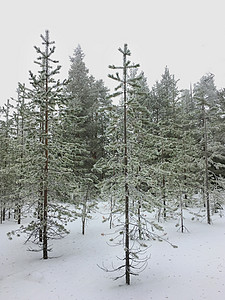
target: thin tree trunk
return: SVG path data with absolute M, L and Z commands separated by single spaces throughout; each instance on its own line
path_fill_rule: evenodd
M 141 241 L 142 237 L 141 222 L 141 202 L 142 201 L 138 200 L 138 228 L 139 238 Z
M 84 199 L 82 213 L 82 233 L 84 236 L 85 232 L 85 228 L 87 215 L 87 209 L 88 193 L 88 188 Z
M 182 193 L 180 193 L 180 212 L 181 226 L 181 231 L 183 234 L 184 230 L 184 223 L 183 208 L 183 204 Z
M 21 207 L 19 204 L 17 207 L 17 223 L 20 224 L 21 224 Z
M 127 71 L 126 64 L 127 48 L 127 44 L 124 45 L 123 62 L 123 84 L 124 92 L 123 90 L 124 102 L 124 175 L 125 183 L 124 187 L 125 191 L 125 258 L 126 272 L 125 270 L 126 284 L 130 286 L 130 252 L 129 239 L 130 241 L 129 232 L 129 201 L 128 190 L 127 175 L 128 171 L 127 167 L 128 167 L 127 146 Z
M 82 235 L 86 234 L 85 233 L 85 224 L 86 218 L 82 218 Z
M 46 259 L 48 258 L 48 244 L 47 227 L 48 207 L 48 94 L 47 96 L 48 90 L 48 54 L 49 40 L 48 31 L 46 31 L 46 53 L 45 60 L 46 64 L 45 65 L 45 90 L 46 94 L 45 107 L 45 167 L 44 172 L 45 176 L 44 185 L 44 194 L 43 213 L 43 258 Z
M 114 208 L 113 202 L 113 198 L 111 193 L 110 200 L 110 218 L 109 216 L 110 224 L 110 230 L 112 227 L 113 213 L 113 206 Z
M 6 215 L 5 212 L 6 212 L 5 207 L 3 207 L 2 212 L 2 219 L 4 222 L 6 217 L 4 216 Z
M 43 181 L 43 174 L 41 174 L 40 179 L 40 188 L 39 197 L 40 197 L 38 201 L 38 219 L 40 220 L 39 235 L 39 242 L 42 243 L 43 241 L 43 188 L 44 190 Z M 44 134 L 44 119 L 43 121 L 44 115 L 43 108 L 40 108 L 40 134 L 40 144 L 42 144 L 43 146 L 44 142 L 43 136 Z M 42 173 L 42 169 L 41 167 L 41 171 Z
M 162 185 L 163 191 L 163 217 L 165 221 L 167 216 L 166 209 L 166 203 L 165 188 L 165 176 L 163 176 L 163 182 L 162 180 L 163 187 Z
M 48 259 L 48 246 L 47 229 L 47 194 L 48 192 L 47 187 L 44 191 L 44 207 L 43 211 L 44 209 L 43 218 L 43 259 Z

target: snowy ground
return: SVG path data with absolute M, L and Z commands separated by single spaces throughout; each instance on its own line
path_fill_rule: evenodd
M 126 286 L 123 279 L 116 281 L 109 279 L 112 275 L 101 270 L 96 266 L 103 263 L 110 266 L 110 262 L 115 260 L 115 256 L 120 252 L 120 248 L 110 247 L 106 244 L 108 237 L 101 234 L 108 231 L 108 223 L 102 223 L 102 214 L 96 214 L 88 226 L 86 236 L 81 236 L 79 220 L 69 225 L 71 232 L 65 239 L 54 242 L 54 251 L 50 254 L 52 259 L 46 260 L 40 259 L 41 253 L 26 252 L 27 245 L 23 245 L 23 238 L 15 238 L 10 242 L 5 233 L 18 227 L 14 222 L 6 222 L 0 226 L 0 300 L 66 300 L 70 299 L 85 300 L 132 300 L 147 300 L 151 299 L 158 300 L 164 299 L 179 300 L 198 300 L 202 299 L 215 300 L 225 300 L 225 217 L 221 218 L 216 213 L 213 217 L 213 226 L 208 225 L 204 222 L 193 221 L 186 219 L 186 225 L 190 232 L 182 234 L 175 228 L 176 221 L 172 220 L 164 224 L 165 231 L 167 231 L 170 241 L 178 246 L 177 250 L 164 242 L 153 242 L 150 249 L 151 257 L 147 269 L 137 277 L 131 279 L 131 286 Z

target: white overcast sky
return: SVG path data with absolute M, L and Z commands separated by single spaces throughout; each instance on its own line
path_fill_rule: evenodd
M 47 28 L 50 32 L 50 36 L 56 43 L 55 59 L 58 59 L 62 67 L 62 78 L 66 78 L 70 64 L 69 58 L 79 43 L 85 54 L 85 62 L 91 74 L 97 79 L 103 79 L 108 87 L 113 86 L 107 77 L 109 64 L 120 64 L 122 58 L 117 49 L 127 42 L 132 54 L 131 60 L 136 63 L 140 63 L 141 67 L 148 79 L 150 87 L 159 79 L 166 65 L 180 82 L 179 87 L 188 89 L 190 82 L 195 83 L 207 72 L 215 73 L 215 80 L 218 88 L 225 87 L 225 0 L 101 0 L 0 0 L 0 37 L 1 41 L 0 52 L 0 106 L 9 98 L 14 97 L 18 82 L 28 82 L 28 71 L 36 68 L 33 62 L 36 57 L 36 53 L 33 46 L 41 46 L 40 34 L 44 34 Z

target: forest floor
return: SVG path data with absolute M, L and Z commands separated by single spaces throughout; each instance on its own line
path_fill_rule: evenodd
M 48 260 L 41 260 L 41 252 L 33 252 L 27 251 L 28 245 L 24 245 L 24 237 L 8 239 L 6 233 L 19 227 L 12 221 L 7 221 L 0 225 L 0 300 L 7 300 L 103 300 L 147 300 L 151 299 L 156 300 L 168 299 L 173 300 L 198 300 L 203 299 L 212 300 L 225 300 L 225 216 L 221 217 L 217 214 L 212 215 L 213 225 L 207 225 L 205 219 L 201 221 L 191 220 L 192 215 L 186 214 L 185 224 L 189 232 L 181 233 L 176 226 L 177 221 L 172 219 L 162 224 L 170 241 L 179 247 L 175 249 L 165 242 L 152 241 L 148 251 L 151 256 L 147 267 L 140 275 L 131 278 L 131 285 L 127 286 L 124 282 L 124 278 L 114 281 L 110 279 L 115 274 L 103 272 L 97 265 L 111 266 L 111 263 L 116 261 L 116 256 L 123 253 L 121 247 L 110 247 L 107 243 L 110 237 L 105 234 L 110 231 L 108 222 L 102 223 L 103 215 L 98 212 L 93 215 L 93 219 L 89 221 L 85 236 L 81 234 L 80 219 L 68 225 L 71 232 L 66 238 L 53 242 L 53 249 Z M 26 218 L 22 223 L 27 223 Z

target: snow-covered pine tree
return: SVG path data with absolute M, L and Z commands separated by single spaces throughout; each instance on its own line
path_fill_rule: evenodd
M 84 234 L 86 219 L 90 217 L 90 212 L 95 208 L 97 203 L 94 199 L 96 198 L 96 187 L 95 183 L 100 179 L 93 173 L 92 169 L 97 160 L 103 156 L 104 156 L 104 144 L 106 140 L 105 129 L 108 118 L 104 108 L 112 101 L 107 96 L 109 90 L 106 89 L 102 80 L 95 80 L 93 76 L 89 75 L 89 72 L 84 62 L 84 54 L 79 44 L 71 58 L 71 67 L 69 71 L 69 83 L 67 89 L 68 94 L 70 99 L 67 104 L 67 125 L 68 129 L 67 133 L 70 137 L 72 142 L 74 139 L 79 139 L 83 146 L 84 150 L 82 156 L 82 167 L 78 168 L 81 180 L 79 181 L 78 190 L 74 191 L 74 199 L 80 206 L 80 214 L 82 222 L 82 233 Z
M 58 131 L 60 122 L 59 117 L 59 112 L 66 101 L 66 96 L 63 91 L 67 81 L 61 82 L 55 79 L 61 68 L 59 65 L 53 66 L 59 62 L 52 59 L 55 48 L 50 40 L 48 31 L 46 31 L 45 36 L 41 35 L 42 43 L 45 49 L 41 50 L 38 46 L 34 48 L 39 55 L 36 62 L 40 68 L 37 76 L 30 72 L 30 80 L 31 88 L 26 88 L 24 91 L 29 102 L 29 127 L 26 133 L 26 150 L 31 163 L 26 167 L 26 171 L 30 176 L 30 180 L 29 184 L 33 187 L 32 198 L 33 209 L 36 217 L 28 226 L 21 226 L 18 232 L 24 232 L 28 234 L 27 241 L 30 241 L 40 246 L 39 250 L 43 252 L 43 258 L 47 260 L 49 248 L 48 241 L 51 239 L 57 239 L 63 237 L 68 231 L 65 225 L 72 215 L 64 203 L 68 201 L 74 188 L 74 174 L 70 167 L 67 167 L 67 162 L 71 156 L 71 152 L 67 152 L 68 148 L 59 137 Z
M 149 165 L 149 159 L 148 150 L 150 137 L 148 131 L 147 122 L 148 111 L 139 101 L 139 95 L 141 100 L 144 93 L 140 93 L 142 86 L 137 83 L 144 77 L 137 75 L 135 71 L 139 65 L 134 65 L 127 59 L 131 54 L 126 44 L 123 49 L 119 49 L 123 56 L 123 66 L 119 67 L 113 65 L 109 67 L 114 70 L 121 70 L 123 73 L 122 78 L 118 71 L 115 75 L 108 76 L 119 83 L 113 96 L 117 96 L 122 95 L 122 99 L 121 106 L 117 107 L 112 105 L 108 110 L 110 121 L 107 131 L 108 143 L 105 147 L 106 157 L 98 161 L 94 168 L 103 173 L 102 190 L 102 197 L 109 200 L 111 209 L 110 218 L 111 224 L 115 226 L 116 230 L 116 236 L 111 239 L 112 243 L 123 245 L 125 253 L 121 259 L 125 263 L 110 271 L 117 271 L 122 273 L 115 279 L 125 276 L 126 284 L 130 285 L 130 276 L 138 274 L 146 265 L 148 258 L 146 251 L 147 244 L 143 240 L 158 237 L 150 230 L 154 224 L 143 215 L 152 209 L 152 186 L 155 186 L 152 176 L 153 169 Z
M 1 147 L 6 150 L 5 155 L 2 156 L 5 162 L 3 163 L 5 167 L 4 172 L 2 171 L 2 175 L 6 176 L 7 173 L 8 180 L 4 183 L 3 177 L 1 181 L 4 185 L 2 192 L 5 190 L 5 197 L 7 201 L 8 210 L 14 210 L 14 219 L 17 219 L 18 224 L 21 224 L 22 208 L 23 205 L 32 195 L 33 186 L 30 185 L 30 179 L 31 175 L 29 172 L 29 167 L 31 159 L 26 150 L 26 139 L 29 116 L 27 105 L 24 101 L 24 85 L 19 84 L 17 91 L 18 95 L 17 99 L 12 99 L 11 103 L 15 101 L 17 105 L 7 103 L 6 107 L 2 109 L 6 114 L 6 122 L 2 121 L 2 129 L 4 129 L 5 133 L 2 137 Z M 7 184 L 10 188 L 6 190 Z M 7 156 L 7 163 L 6 159 Z
M 201 170 L 201 183 L 203 195 L 203 202 L 206 207 L 206 211 L 207 223 L 211 225 L 211 215 L 213 208 L 210 198 L 212 198 L 214 189 L 218 184 L 219 177 L 216 173 L 216 169 L 217 171 L 221 165 L 218 160 L 221 156 L 221 144 L 216 141 L 215 137 L 216 133 L 220 131 L 218 127 L 218 121 L 220 118 L 220 111 L 218 98 L 218 94 L 215 86 L 213 74 L 205 74 L 200 80 L 194 87 L 194 99 L 196 103 L 197 111 L 196 118 L 199 123 L 198 137 L 198 141 L 200 149 L 199 163 Z
M 12 169 L 14 173 L 14 179 L 15 179 L 13 188 L 14 208 L 14 218 L 17 219 L 18 224 L 21 224 L 22 212 L 23 205 L 24 205 L 29 197 L 30 192 L 29 189 L 29 181 L 28 179 L 30 175 L 25 171 L 28 170 L 27 166 L 29 163 L 28 154 L 26 151 L 26 131 L 28 124 L 29 116 L 28 118 L 29 113 L 28 108 L 25 102 L 25 97 L 24 93 L 25 85 L 18 84 L 17 93 L 17 99 L 12 99 L 16 101 L 16 105 L 14 105 L 13 118 L 13 142 L 14 156 Z
M 12 135 L 12 127 L 13 121 L 10 113 L 12 106 L 8 99 L 7 102 L 1 109 L 0 130 L 0 147 L 1 159 L 0 166 L 1 164 L 0 181 L 0 189 L 1 193 L 0 206 L 0 223 L 6 220 L 6 212 L 10 210 L 13 206 L 13 199 L 12 195 L 14 180 L 13 173 L 11 167 L 13 162 Z
M 219 146 L 218 153 L 217 151 L 217 156 L 214 160 L 218 163 L 218 168 L 214 169 L 214 173 L 218 176 L 222 177 L 222 179 L 225 179 L 225 151 L 224 147 L 225 143 L 225 137 L 223 133 L 224 133 L 225 129 L 225 124 L 224 120 L 225 118 L 224 114 L 225 108 L 225 89 L 223 89 L 218 92 L 217 117 L 216 127 L 215 125 L 216 130 L 214 135 L 215 141 Z
M 174 199 L 178 199 L 174 204 L 174 213 L 176 210 L 176 206 L 179 206 L 180 225 L 179 229 L 183 232 L 187 229 L 184 224 L 184 216 L 183 211 L 189 207 L 197 203 L 193 203 L 193 196 L 199 188 L 199 176 L 200 170 L 197 162 L 199 153 L 198 145 L 196 143 L 195 136 L 193 130 L 192 112 L 190 104 L 186 99 L 187 94 L 180 97 L 180 99 L 176 109 L 176 123 L 175 121 L 176 129 L 176 149 L 175 154 L 177 155 L 173 157 L 170 162 L 171 170 L 173 174 L 173 187 Z M 179 222 L 177 225 L 179 226 Z
M 101 117 L 104 115 L 104 111 L 102 108 L 106 107 L 110 102 L 108 95 L 108 89 L 104 85 L 103 80 L 95 80 L 93 76 L 89 75 L 89 71 L 86 67 L 84 60 L 84 54 L 79 44 L 78 47 L 74 50 L 74 54 L 71 58 L 71 66 L 69 72 L 69 82 L 67 90 L 68 90 L 71 99 L 69 104 L 73 107 L 79 107 L 79 113 L 84 119 L 82 126 L 83 129 L 80 135 L 86 141 L 88 148 L 89 153 L 90 151 L 89 160 L 87 167 L 91 170 L 93 165 L 97 159 L 101 157 L 102 153 L 104 138 L 104 129 L 106 125 L 104 123 L 106 120 Z M 101 109 L 101 114 L 99 114 L 99 109 Z
M 115 69 L 123 69 L 123 79 L 120 79 L 118 72 L 116 75 L 117 76 L 111 75 L 111 78 L 119 81 L 120 83 L 119 87 L 121 87 L 123 91 L 123 168 L 124 176 L 123 180 L 124 184 L 124 195 L 125 199 L 124 203 L 124 214 L 125 218 L 124 223 L 124 235 L 125 257 L 125 272 L 126 284 L 130 285 L 130 275 L 132 274 L 131 265 L 131 259 L 130 238 L 131 240 L 130 233 L 130 201 L 129 197 L 128 174 L 128 152 L 127 129 L 127 87 L 129 83 L 127 76 L 127 72 L 129 68 L 136 68 L 140 65 L 130 65 L 130 61 L 127 60 L 127 56 L 131 55 L 130 51 L 125 43 L 123 51 L 120 47 L 119 50 L 123 56 L 123 66 L 121 67 L 110 66 L 110 68 Z M 132 79 L 133 83 L 135 83 L 134 79 Z
M 171 161 L 177 156 L 176 150 L 177 140 L 179 135 L 177 131 L 177 107 L 179 92 L 177 85 L 178 80 L 175 80 L 174 75 L 170 74 L 168 67 L 166 67 L 161 79 L 162 80 L 156 82 L 151 91 L 148 107 L 151 114 L 151 122 L 152 138 L 154 141 L 154 155 L 152 155 L 152 163 L 157 171 L 156 176 L 158 181 L 157 188 L 154 194 L 159 200 L 161 197 L 161 207 L 158 213 L 158 219 L 162 216 L 165 221 L 168 215 L 173 212 L 173 207 L 172 203 L 174 198 L 175 191 L 174 190 L 174 177 Z
M 95 205 L 95 203 L 90 196 L 90 190 L 91 188 L 93 193 L 93 188 L 94 177 L 89 174 L 86 163 L 89 159 L 89 153 L 87 149 L 86 141 L 82 137 L 84 117 L 80 116 L 80 107 L 72 105 L 71 101 L 70 97 L 66 96 L 70 100 L 66 102 L 64 107 L 61 110 L 60 108 L 58 125 L 56 127 L 54 139 L 57 144 L 63 146 L 63 152 L 58 151 L 59 154 L 57 160 L 61 160 L 63 155 L 64 159 L 64 163 L 63 165 L 64 170 L 70 169 L 73 175 L 70 179 L 71 188 L 70 193 L 70 199 L 67 199 L 67 202 L 74 204 L 77 211 L 77 215 L 81 217 L 82 221 L 82 232 L 84 235 L 86 220 L 88 216 L 89 206 Z M 60 185 L 64 185 L 64 181 L 59 181 Z

